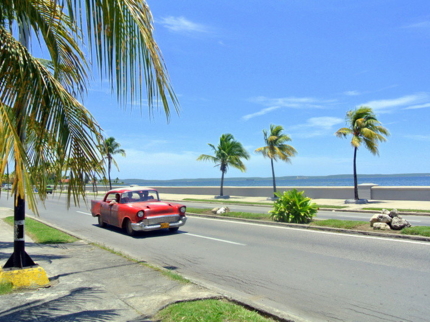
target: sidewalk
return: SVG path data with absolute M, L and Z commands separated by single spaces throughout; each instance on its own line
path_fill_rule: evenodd
M 52 283 L 51 287 L 28 291 L 22 291 L 0 296 L 0 322 L 16 321 L 151 321 L 151 317 L 159 310 L 169 304 L 179 301 L 221 297 L 220 294 L 193 283 L 182 283 L 173 280 L 152 269 L 91 245 L 83 241 L 67 244 L 47 245 L 35 244 L 26 236 L 26 250 L 31 256 L 34 261 L 44 268 Z M 12 209 L 0 208 L 0 263 L 2 267 L 13 252 L 13 229 L 1 219 L 13 215 Z

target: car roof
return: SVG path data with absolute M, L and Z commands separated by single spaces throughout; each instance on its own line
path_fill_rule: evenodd
M 128 187 L 122 187 L 108 191 L 110 193 L 112 192 L 121 193 L 144 190 L 157 191 L 156 189 L 148 187 L 142 186 L 133 186 L 135 185 Z

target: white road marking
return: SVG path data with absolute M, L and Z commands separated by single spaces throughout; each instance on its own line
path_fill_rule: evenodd
M 93 216 L 91 215 L 93 214 L 84 212 L 78 211 L 76 212 L 79 213 L 90 216 Z
M 199 235 L 188 233 L 183 234 L 195 237 L 207 239 L 222 242 L 232 244 L 243 246 L 246 246 L 246 244 L 239 243 L 231 241 L 215 238 Z
M 328 234 L 340 237 L 348 237 L 357 238 L 372 239 L 380 241 L 385 241 L 390 240 L 390 242 L 394 241 L 399 242 L 424 245 L 430 246 L 430 242 L 409 240 L 394 238 L 383 238 L 375 236 L 370 236 L 350 234 L 337 233 L 335 232 L 321 231 L 310 229 L 301 229 L 302 232 L 315 233 L 324 234 Z M 264 224 L 235 221 L 206 218 L 196 216 L 192 219 L 208 220 L 221 222 L 225 222 L 230 224 L 235 223 L 233 224 L 248 225 L 257 226 L 267 228 L 282 229 L 289 230 L 293 230 L 297 231 L 299 228 L 286 227 L 274 225 L 268 225 Z

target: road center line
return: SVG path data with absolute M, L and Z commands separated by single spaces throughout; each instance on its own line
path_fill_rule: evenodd
M 81 211 L 77 211 L 77 213 L 80 213 L 85 215 L 92 216 L 90 213 L 83 212 Z
M 185 235 L 187 235 L 195 237 L 207 239 L 222 242 L 236 245 L 245 246 L 247 245 L 245 244 L 239 243 L 231 241 L 215 238 L 199 235 L 189 233 L 185 233 Z

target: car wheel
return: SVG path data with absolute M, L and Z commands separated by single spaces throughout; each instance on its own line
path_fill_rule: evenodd
M 132 229 L 131 222 L 129 219 L 126 219 L 124 222 L 124 229 L 127 234 L 127 235 L 132 236 L 133 236 L 137 233 Z
M 98 218 L 98 224 L 101 228 L 105 228 L 106 227 L 106 223 L 104 221 L 103 223 L 102 216 L 101 215 L 97 216 Z
M 173 233 L 173 232 L 177 232 L 179 228 L 180 227 L 176 227 L 172 228 L 169 228 L 169 231 Z

